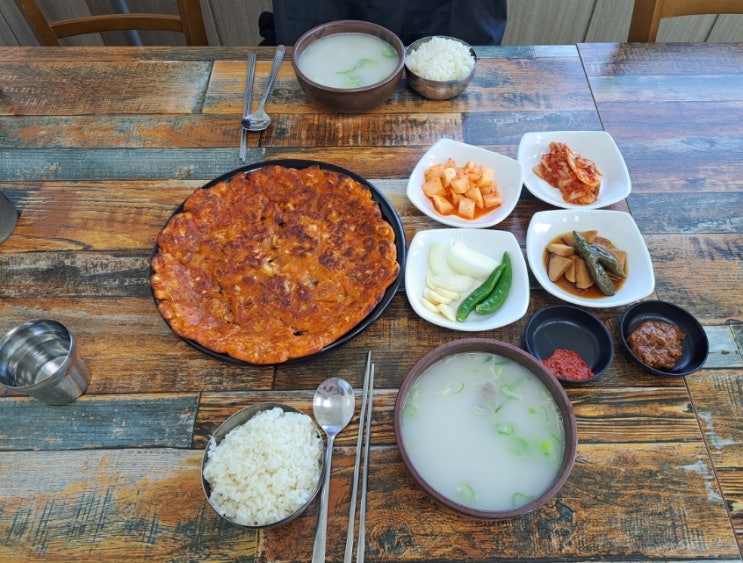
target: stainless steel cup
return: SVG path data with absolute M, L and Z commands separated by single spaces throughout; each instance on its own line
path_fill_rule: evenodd
M 0 339 L 0 384 L 7 389 L 27 394 L 50 405 L 63 405 L 75 400 L 87 389 L 89 378 L 89 369 L 79 354 L 74 337 L 64 325 L 54 320 L 37 320 L 22 324 L 13 329 Z

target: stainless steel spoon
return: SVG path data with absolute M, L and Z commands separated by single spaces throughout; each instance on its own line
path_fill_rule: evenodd
M 327 438 L 324 466 L 324 478 L 318 522 L 313 551 L 312 563 L 321 563 L 325 561 L 327 520 L 332 452 L 335 437 L 348 425 L 352 418 L 355 408 L 355 399 L 352 386 L 344 379 L 334 377 L 326 380 L 319 386 L 314 395 L 313 404 L 313 411 L 316 421 L 326 434 Z
M 258 107 L 255 112 L 251 113 L 243 118 L 241 122 L 243 127 L 249 131 L 262 131 L 269 127 L 272 118 L 266 112 L 264 107 L 271 90 L 285 53 L 285 45 L 279 45 L 276 51 L 271 71 L 262 97 Z

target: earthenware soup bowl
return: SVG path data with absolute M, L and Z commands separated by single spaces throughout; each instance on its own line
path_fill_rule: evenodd
M 320 25 L 308 31 L 297 40 L 292 51 L 292 63 L 298 82 L 309 99 L 315 103 L 335 112 L 348 113 L 360 113 L 368 111 L 378 106 L 390 98 L 401 79 L 404 71 L 405 48 L 400 39 L 391 31 L 381 26 L 369 22 L 354 20 L 339 20 Z M 340 34 L 347 34 L 341 36 L 341 46 L 331 49 L 343 57 L 352 49 L 343 46 L 343 42 L 350 41 L 354 36 L 349 34 L 364 36 L 371 36 L 372 40 L 380 39 L 389 45 L 385 47 L 386 55 L 379 56 L 362 53 L 358 55 L 348 55 L 351 59 L 341 62 L 342 68 L 335 69 L 332 73 L 347 79 L 343 87 L 328 85 L 325 81 L 321 82 L 311 63 L 307 62 L 310 57 L 310 49 L 318 42 Z M 367 85 L 359 85 L 360 76 L 373 68 L 380 63 L 389 64 L 389 70 L 375 82 Z M 322 66 L 331 67 L 331 62 L 325 57 Z
M 577 429 L 573 409 L 561 384 L 538 360 L 520 348 L 498 340 L 479 338 L 467 338 L 450 342 L 431 350 L 416 363 L 403 380 L 394 409 L 395 436 L 402 458 L 415 480 L 435 500 L 459 514 L 478 519 L 495 520 L 519 517 L 542 506 L 554 498 L 567 480 L 574 464 L 577 445 Z

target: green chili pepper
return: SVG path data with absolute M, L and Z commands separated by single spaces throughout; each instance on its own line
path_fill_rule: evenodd
M 455 318 L 458 322 L 463 322 L 475 308 L 478 304 L 487 298 L 489 294 L 493 291 L 500 278 L 505 268 L 505 261 L 493 270 L 486 280 L 466 297 L 460 304 L 457 310 Z
M 502 264 L 504 267 L 502 274 L 492 292 L 482 301 L 476 305 L 475 310 L 478 314 L 484 315 L 493 313 L 501 307 L 509 294 L 512 281 L 512 267 L 508 253 L 504 252 Z
M 600 264 L 610 272 L 621 278 L 625 278 L 626 274 L 622 266 L 615 256 L 606 249 L 594 244 L 592 245 L 588 245 L 595 253 Z
M 584 260 L 588 268 L 589 273 L 594 280 L 599 290 L 605 295 L 614 295 L 616 290 L 613 282 L 604 268 L 599 262 L 597 255 L 592 248 L 582 236 L 577 232 L 573 230 L 573 245 L 576 251 Z

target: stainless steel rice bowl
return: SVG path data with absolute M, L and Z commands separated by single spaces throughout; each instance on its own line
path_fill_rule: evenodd
M 452 98 L 464 92 L 474 77 L 476 72 L 477 58 L 475 51 L 470 45 L 456 38 L 443 36 L 432 36 L 417 40 L 406 48 L 406 54 L 405 67 L 408 83 L 412 89 L 423 97 L 434 100 L 443 100 Z M 414 53 L 421 53 L 420 49 L 432 51 L 428 54 L 429 60 L 425 66 L 429 68 L 439 66 L 438 70 L 446 66 L 441 58 L 446 56 L 445 51 L 455 45 L 459 45 L 455 49 L 460 50 L 460 46 L 464 46 L 471 59 L 472 65 L 469 71 L 452 78 L 448 78 L 446 70 L 440 77 L 423 70 L 421 65 L 416 64 Z
M 256 404 L 238 411 L 221 424 L 212 437 L 204 453 L 202 464 L 202 486 L 210 506 L 225 520 L 234 525 L 254 529 L 267 528 L 285 524 L 300 515 L 315 498 L 321 487 L 323 470 L 323 439 L 315 423 L 308 415 L 289 405 L 268 402 Z

